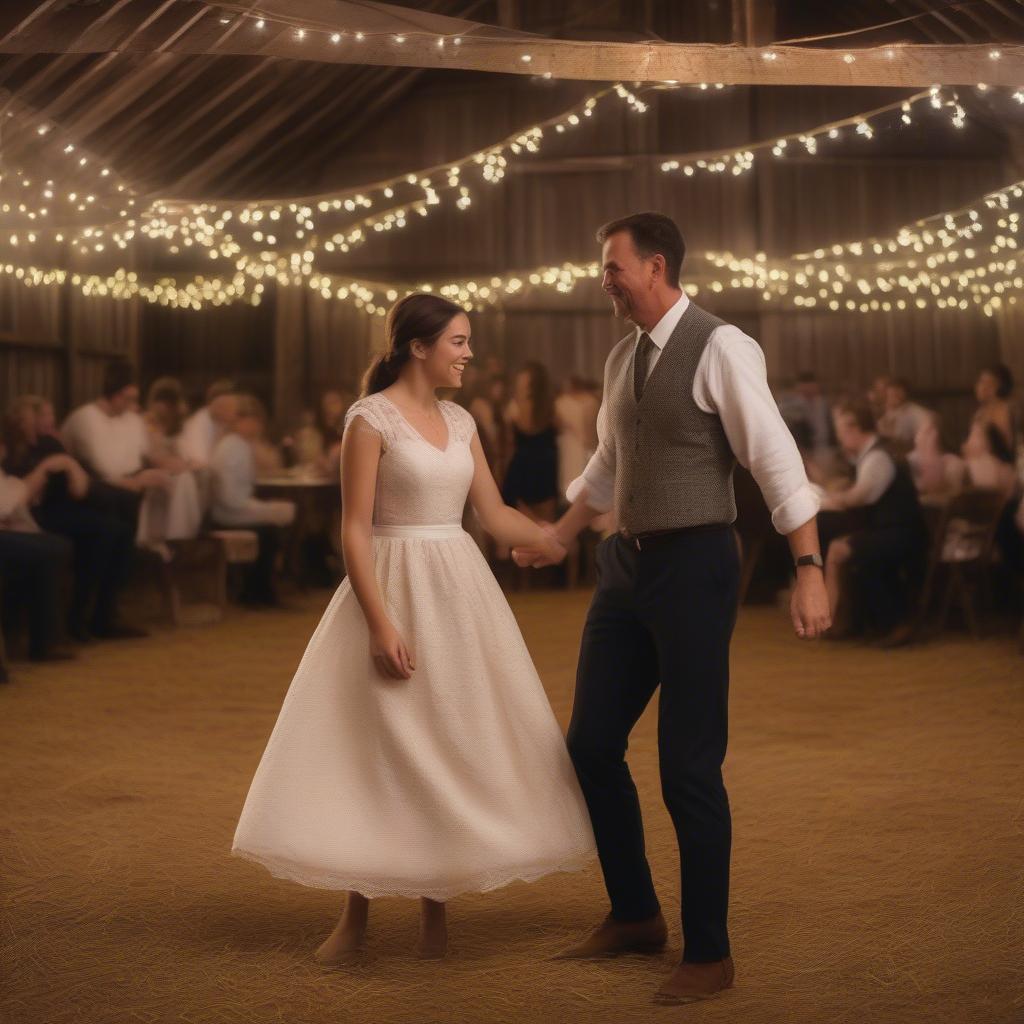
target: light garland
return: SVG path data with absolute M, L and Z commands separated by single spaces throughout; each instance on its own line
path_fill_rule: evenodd
M 538 152 L 546 129 L 566 133 L 590 118 L 603 98 L 613 93 L 640 114 L 649 108 L 639 95 L 620 83 L 595 93 L 570 109 L 451 162 L 411 171 L 372 183 L 305 197 L 254 200 L 241 203 L 201 203 L 189 200 L 154 199 L 140 216 L 125 219 L 128 211 L 122 207 L 116 221 L 79 227 L 76 231 L 53 230 L 49 237 L 85 255 L 115 248 L 125 250 L 138 235 L 165 243 L 169 254 L 176 255 L 188 248 L 205 249 L 210 259 L 236 259 L 244 252 L 257 259 L 274 258 L 288 244 L 346 253 L 377 233 L 405 227 L 415 216 L 426 217 L 446 193 L 455 196 L 455 207 L 462 212 L 472 204 L 472 193 L 463 176 L 467 168 L 477 170 L 484 181 L 493 185 L 504 180 L 510 158 Z M 928 98 L 934 108 L 950 107 L 954 126 L 963 127 L 964 110 L 957 99 L 946 100 L 938 86 L 885 106 L 776 139 L 745 146 L 701 153 L 661 161 L 663 173 L 681 169 L 688 177 L 697 171 L 743 173 L 754 164 L 754 150 L 770 147 L 776 156 L 782 156 L 791 140 L 803 145 L 808 153 L 816 153 L 818 138 L 837 138 L 841 128 L 849 125 L 869 140 L 874 134 L 870 119 L 886 112 L 901 108 L 903 124 L 910 123 L 912 106 Z M 322 217 L 345 216 L 396 198 L 397 191 L 413 192 L 405 200 L 331 232 L 318 222 Z M 45 231 L 35 229 L 13 233 L 7 240 L 13 245 L 30 245 L 47 237 Z M 649 89 L 680 88 L 677 82 L 664 82 Z M 709 89 L 713 86 L 703 82 L 694 88 Z M 231 220 L 241 228 L 228 229 Z
M 844 129 L 852 127 L 858 135 L 870 140 L 875 134 L 871 119 L 897 110 L 901 111 L 900 124 L 907 125 L 914 123 L 911 114 L 914 105 L 927 101 L 934 108 L 948 107 L 952 109 L 951 122 L 955 128 L 964 128 L 966 114 L 954 91 L 952 99 L 944 99 L 940 87 L 936 86 L 875 109 L 769 140 L 765 140 L 734 148 L 679 155 L 662 161 L 660 168 L 664 174 L 679 171 L 689 178 L 698 172 L 743 174 L 753 168 L 757 151 L 770 149 L 775 158 L 785 156 L 790 142 L 801 145 L 807 155 L 817 155 L 819 140 L 836 140 Z M 1020 101 L 1024 104 L 1024 92 Z

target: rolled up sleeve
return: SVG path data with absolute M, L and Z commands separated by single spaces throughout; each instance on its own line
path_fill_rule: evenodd
M 695 399 L 700 407 L 719 416 L 731 447 L 739 462 L 752 473 L 770 510 L 773 526 L 781 535 L 790 533 L 814 517 L 820 509 L 820 499 L 808 480 L 803 462 L 794 439 L 783 419 L 768 385 L 765 359 L 761 348 L 754 340 L 732 325 L 723 325 L 715 330 L 702 357 L 695 383 Z

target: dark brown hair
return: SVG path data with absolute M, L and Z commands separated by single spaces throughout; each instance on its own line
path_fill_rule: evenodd
M 631 215 L 608 222 L 599 229 L 596 235 L 597 241 L 602 244 L 611 236 L 622 231 L 628 231 L 635 247 L 641 257 L 648 258 L 656 254 L 662 255 L 666 263 L 665 275 L 667 284 L 677 288 L 685 255 L 685 243 L 679 228 L 671 218 L 655 212 L 645 212 Z
M 103 398 L 109 399 L 130 386 L 136 385 L 137 381 L 136 371 L 129 360 L 122 358 L 116 358 L 105 365 L 101 393 Z
M 417 340 L 428 346 L 434 344 L 454 318 L 464 311 L 462 307 L 438 295 L 427 293 L 412 293 L 399 300 L 388 312 L 386 323 L 388 350 L 374 358 L 364 375 L 361 395 L 365 396 L 385 389 L 396 381 L 403 366 L 412 358 L 411 343 Z
M 838 415 L 851 416 L 860 430 L 866 433 L 874 433 L 877 429 L 876 419 L 870 407 L 866 402 L 859 399 L 848 399 L 840 401 L 833 407 Z
M 544 365 L 535 361 L 527 361 L 518 372 L 527 374 L 529 382 L 529 419 L 527 425 L 531 431 L 537 432 L 545 429 L 551 425 L 554 417 L 554 403 L 549 373 Z M 521 417 L 525 411 L 520 409 L 519 413 Z

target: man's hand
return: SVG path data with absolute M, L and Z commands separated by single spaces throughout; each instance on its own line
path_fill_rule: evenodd
M 831 616 L 823 572 L 815 566 L 802 566 L 797 569 L 796 585 L 792 595 L 790 608 L 793 625 L 797 636 L 803 639 L 813 639 L 821 635 L 831 627 Z
M 558 564 L 566 557 L 567 549 L 559 540 L 553 524 L 541 524 L 544 531 L 548 537 L 548 542 L 544 546 L 528 547 L 517 547 L 513 549 L 512 554 L 513 559 L 518 566 L 538 568 Z

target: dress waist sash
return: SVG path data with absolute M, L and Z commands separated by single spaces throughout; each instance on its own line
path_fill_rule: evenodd
M 462 536 L 468 536 L 460 524 L 404 525 L 373 525 L 372 532 L 375 537 L 417 539 L 452 539 Z

